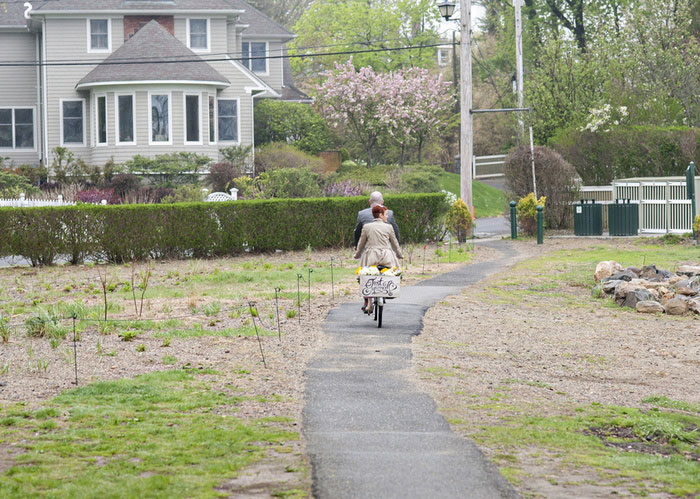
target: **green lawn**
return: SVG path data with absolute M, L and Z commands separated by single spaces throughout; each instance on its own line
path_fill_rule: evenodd
M 472 194 L 476 218 L 482 218 L 502 215 L 507 206 L 507 200 L 504 192 L 500 190 L 478 181 L 473 181 L 472 186 Z M 440 180 L 441 188 L 460 196 L 460 178 L 459 174 L 445 172 Z

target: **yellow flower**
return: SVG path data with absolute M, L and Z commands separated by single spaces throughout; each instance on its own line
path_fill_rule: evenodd
M 358 267 L 355 272 L 355 274 L 359 274 L 360 270 L 361 272 L 362 267 Z
M 380 271 L 383 275 L 383 273 L 387 272 L 388 269 L 386 268 L 384 268 Z

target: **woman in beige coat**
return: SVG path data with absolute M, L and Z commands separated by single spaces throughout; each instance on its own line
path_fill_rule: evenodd
M 372 213 L 374 217 L 374 221 L 363 226 L 361 235 L 353 258 L 360 258 L 360 266 L 364 267 L 371 266 L 399 267 L 400 266 L 397 258 L 404 258 L 395 235 L 393 227 L 387 223 L 388 215 L 388 211 L 386 207 L 382 205 L 375 205 L 372 209 Z M 365 298 L 365 303 L 362 309 L 367 313 L 372 313 L 372 307 L 368 298 Z

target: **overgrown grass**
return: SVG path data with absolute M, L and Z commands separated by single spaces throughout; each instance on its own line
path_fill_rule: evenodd
M 504 192 L 498 189 L 478 181 L 474 180 L 472 183 L 472 194 L 476 217 L 479 218 L 498 216 L 502 215 L 507 208 L 508 202 Z M 440 179 L 441 188 L 445 190 L 453 193 L 459 197 L 461 189 L 459 174 L 445 172 Z
M 578 408 L 574 416 L 541 417 L 532 415 L 509 417 L 507 424 L 481 427 L 475 439 L 494 448 L 498 448 L 500 453 L 512 456 L 524 451 L 533 454 L 537 449 L 549 451 L 571 465 L 591 467 L 609 476 L 618 476 L 646 482 L 656 482 L 658 491 L 680 495 L 700 494 L 700 448 L 698 444 L 698 429 L 700 425 L 700 417 L 657 410 L 644 412 L 638 409 L 595 404 L 584 408 Z M 500 462 L 505 466 L 519 468 L 509 460 Z
M 5 443 L 12 443 L 22 450 L 14 465 L 0 474 L 0 497 L 50 496 L 55 497 L 118 497 L 216 497 L 220 495 L 214 488 L 241 469 L 264 455 L 266 445 L 282 443 L 299 438 L 296 434 L 279 430 L 271 421 L 262 420 L 246 423 L 232 416 L 230 408 L 240 401 L 237 397 L 209 387 L 199 375 L 182 369 L 141 375 L 134 379 L 97 383 L 65 392 L 36 413 L 17 407 L 0 411 L 0 435 Z

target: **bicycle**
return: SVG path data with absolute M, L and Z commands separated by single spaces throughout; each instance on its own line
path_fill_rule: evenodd
M 370 298 L 375 320 L 378 328 L 382 328 L 383 316 L 383 310 L 387 299 L 392 299 L 398 297 L 400 289 L 400 276 L 378 274 L 380 275 L 363 275 L 359 276 L 360 288 L 361 294 L 363 298 Z M 380 267 L 380 271 L 384 267 Z

